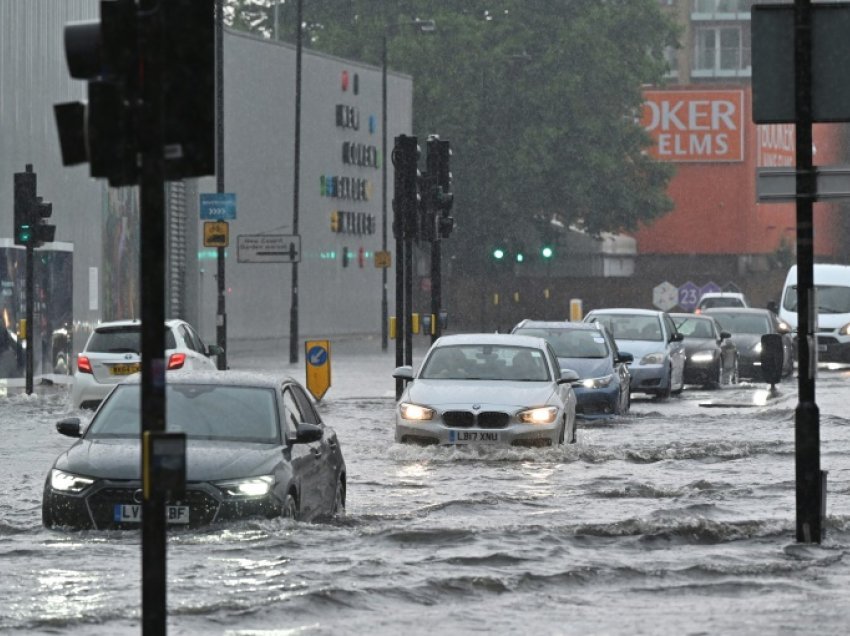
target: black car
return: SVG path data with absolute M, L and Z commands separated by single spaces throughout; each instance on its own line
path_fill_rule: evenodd
M 345 513 L 346 468 L 335 431 L 324 425 L 303 387 L 290 378 L 238 371 L 177 371 L 168 373 L 166 389 L 166 431 L 186 433 L 186 497 L 166 502 L 168 522 L 190 527 L 249 517 L 289 517 L 310 521 Z M 84 433 L 79 418 L 68 418 L 57 423 L 58 432 L 79 439 L 57 459 L 46 477 L 42 506 L 42 521 L 46 527 L 97 528 L 138 528 L 141 520 L 142 483 L 140 477 L 140 375 L 134 375 L 115 387 L 92 418 Z
M 782 335 L 783 351 L 782 377 L 787 377 L 793 374 L 794 354 L 794 346 L 790 327 L 769 309 L 749 308 L 713 308 L 705 310 L 704 314 L 715 318 L 722 329 L 731 333 L 731 339 L 737 348 L 739 359 L 739 373 L 740 377 L 761 380 L 761 335 L 766 334 L 778 334 Z
M 685 313 L 672 313 L 671 316 L 678 330 L 683 336 L 686 355 L 684 371 L 684 383 L 716 388 L 728 384 L 736 384 L 738 380 L 738 355 L 736 346 L 732 341 L 730 333 L 722 330 L 714 318 L 710 316 Z

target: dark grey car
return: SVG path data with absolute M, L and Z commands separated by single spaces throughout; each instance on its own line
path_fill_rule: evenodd
M 790 327 L 768 309 L 750 308 L 714 308 L 705 310 L 705 314 L 717 320 L 723 330 L 731 333 L 731 339 L 738 351 L 740 377 L 762 380 L 761 365 L 761 335 L 770 333 L 781 335 L 783 347 L 782 377 L 787 377 L 793 374 L 794 354 L 794 346 Z
M 335 431 L 324 425 L 304 389 L 293 379 L 246 372 L 204 372 L 178 371 L 167 374 L 166 399 L 166 431 L 186 433 L 186 497 L 166 503 L 169 522 L 191 527 L 241 518 L 286 516 L 310 521 L 344 513 L 346 469 Z M 57 423 L 58 432 L 79 439 L 56 460 L 45 481 L 42 509 L 43 525 L 82 528 L 138 527 L 141 521 L 140 436 L 140 387 L 138 374 L 115 387 L 96 413 L 84 433 L 79 418 L 68 418 Z

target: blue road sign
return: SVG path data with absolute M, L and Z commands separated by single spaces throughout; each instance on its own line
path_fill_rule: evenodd
M 203 220 L 236 220 L 236 197 L 235 193 L 200 193 L 200 218 Z
M 715 283 L 711 281 L 703 285 L 700 289 L 700 297 L 707 293 L 716 293 L 721 291 L 720 286 Z
M 686 311 L 692 311 L 698 303 L 700 296 L 700 289 L 692 282 L 689 281 L 678 287 L 678 303 L 681 308 Z
M 328 351 L 324 346 L 316 345 L 310 348 L 307 353 L 307 360 L 309 365 L 316 366 L 320 366 L 326 363 L 328 356 Z

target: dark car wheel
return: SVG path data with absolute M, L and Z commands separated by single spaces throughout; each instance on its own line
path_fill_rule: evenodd
M 577 441 L 577 430 L 576 432 L 577 425 L 575 420 L 574 418 L 572 429 L 571 427 L 568 443 L 571 444 L 575 444 Z
M 672 393 L 672 367 L 668 371 L 667 384 L 666 388 L 660 390 L 656 393 L 658 400 L 665 400 L 669 399 Z
M 287 493 L 286 499 L 284 501 L 281 513 L 284 518 L 297 519 L 298 515 L 298 509 L 297 502 L 292 493 Z
M 559 445 L 564 444 L 565 440 L 566 432 L 566 417 L 564 417 L 560 431 L 559 436 L 558 443 Z
M 341 474 L 337 481 L 333 510 L 332 515 L 335 517 L 340 517 L 345 516 L 345 501 L 346 495 L 344 481 Z

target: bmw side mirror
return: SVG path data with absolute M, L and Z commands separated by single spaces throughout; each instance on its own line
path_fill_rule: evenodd
M 70 417 L 56 422 L 56 428 L 59 433 L 66 436 L 78 438 L 81 437 L 81 422 L 79 418 L 75 417 Z
M 392 376 L 397 379 L 408 380 L 413 380 L 413 370 L 411 366 L 402 366 L 396 368 L 393 372 Z
M 633 363 L 634 359 L 633 353 L 625 352 L 620 351 L 616 359 L 616 362 L 621 363 L 627 363 L 625 364 Z
M 303 444 L 315 442 L 321 440 L 323 436 L 323 429 L 318 425 L 307 423 L 301 423 L 298 427 L 295 443 Z

